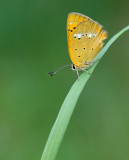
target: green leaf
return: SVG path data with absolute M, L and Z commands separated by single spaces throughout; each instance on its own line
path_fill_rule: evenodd
M 56 156 L 58 151 L 64 135 L 68 125 L 74 109 L 78 99 L 84 87 L 90 76 L 87 72 L 83 72 L 80 77 L 78 81 L 77 79 L 76 81 L 71 88 L 64 101 L 61 107 L 60 111 L 54 124 L 51 131 L 48 139 L 44 150 L 42 155 L 41 160 L 54 160 Z M 101 50 L 96 58 L 96 60 L 100 59 L 104 55 L 107 50 L 116 39 L 126 31 L 129 29 L 129 26 L 128 26 L 122 30 L 110 39 L 108 43 L 104 46 L 102 50 Z M 88 70 L 91 74 L 92 73 L 99 61 L 98 61 Z

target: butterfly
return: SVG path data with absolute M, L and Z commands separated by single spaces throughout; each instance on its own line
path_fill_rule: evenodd
M 103 44 L 104 41 L 107 37 L 107 33 L 99 23 L 84 15 L 79 13 L 71 12 L 73 13 L 69 13 L 67 20 L 67 33 L 68 49 L 70 58 L 72 62 L 72 65 L 68 65 L 64 66 L 53 72 L 47 73 L 51 76 L 53 75 L 60 70 L 68 66 L 71 66 L 72 70 L 76 70 L 77 72 L 78 78 L 79 76 L 78 70 L 79 71 L 87 71 L 89 67 L 90 67 L 98 60 L 95 60 L 96 57 L 103 46 L 104 42 Z

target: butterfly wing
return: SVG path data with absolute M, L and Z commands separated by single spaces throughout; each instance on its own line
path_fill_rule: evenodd
M 70 58 L 74 65 L 78 68 L 88 68 L 91 64 L 96 56 L 100 50 L 102 48 L 104 39 L 107 37 L 107 32 L 102 30 L 102 26 L 88 17 L 85 16 L 80 14 L 74 14 L 70 15 L 70 19 L 68 16 L 67 27 L 68 45 Z M 76 29 L 73 30 L 73 27 L 74 28 Z M 69 29 L 71 30 L 68 30 Z M 72 33 L 71 31 L 72 30 Z
M 83 15 L 78 13 L 73 12 L 69 14 L 67 20 L 67 35 L 68 47 L 70 58 L 73 56 L 71 55 L 73 55 L 71 50 L 73 45 L 72 39 L 73 35 L 73 31 L 74 32 L 76 28 L 79 23 L 85 21 L 85 22 L 89 21 L 89 18 Z
M 74 31 L 79 23 L 83 21 L 88 21 L 89 19 L 89 18 L 81 14 L 77 13 L 73 13 L 75 12 L 71 13 L 68 15 L 67 24 L 67 32 L 68 46 L 71 42 L 71 39 Z

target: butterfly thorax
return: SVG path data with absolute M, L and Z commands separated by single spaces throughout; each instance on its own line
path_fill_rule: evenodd
M 71 67 L 71 69 L 76 71 L 76 70 L 80 71 L 78 70 L 86 70 L 91 66 L 93 65 L 91 64 L 87 64 L 83 67 L 77 67 L 76 65 L 72 64 Z

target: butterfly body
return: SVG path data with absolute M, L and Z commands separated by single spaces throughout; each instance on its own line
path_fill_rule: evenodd
M 90 18 L 84 15 L 77 13 L 71 13 L 68 15 L 67 24 L 67 33 L 68 45 L 69 55 L 73 64 L 74 64 L 76 70 L 81 70 L 88 69 L 94 62 L 95 57 L 96 57 L 100 50 L 103 46 L 103 42 L 106 38 L 107 36 L 107 32 L 103 30 L 101 25 L 97 22 L 94 21 Z

